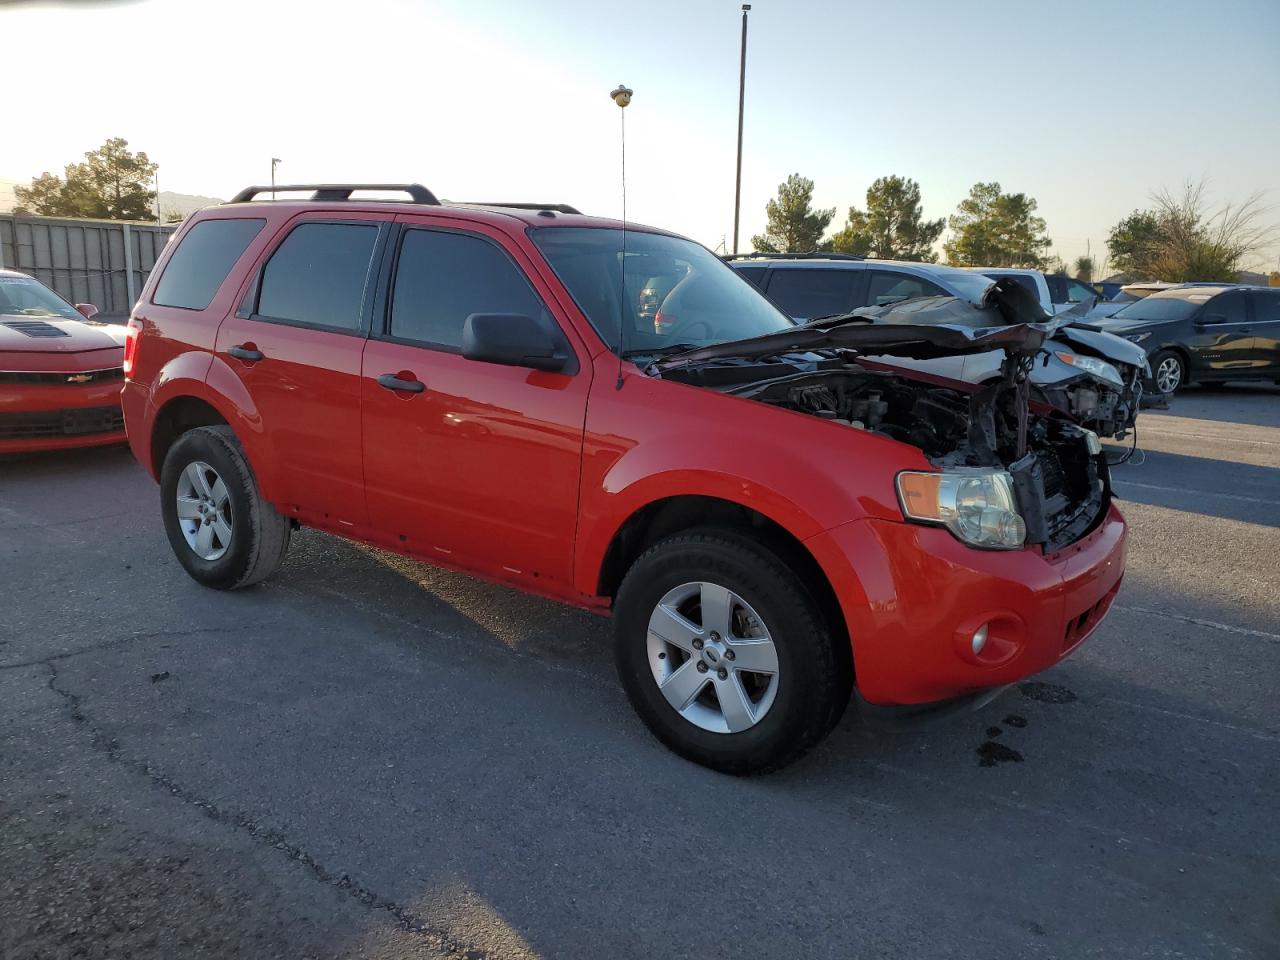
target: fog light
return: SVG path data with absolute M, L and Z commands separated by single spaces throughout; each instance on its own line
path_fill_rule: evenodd
M 988 624 L 984 624 L 974 632 L 971 641 L 971 648 L 974 655 L 979 655 L 986 644 L 988 637 Z

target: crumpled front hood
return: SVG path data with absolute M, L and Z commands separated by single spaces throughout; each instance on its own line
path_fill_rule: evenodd
M 1001 349 L 1011 355 L 1033 355 L 1039 352 L 1044 342 L 1075 318 L 1054 318 L 1043 311 L 1037 300 L 1016 282 L 1003 277 L 988 288 L 982 306 L 951 296 L 919 298 L 883 307 L 861 307 L 846 315 L 816 320 L 785 331 L 690 350 L 655 362 L 659 371 L 724 358 L 755 358 L 793 352 L 829 349 L 854 350 L 862 354 L 928 359 Z
M 26 315 L 0 314 L 0 352 L 43 353 L 74 353 L 124 346 L 126 329 L 123 325 L 97 324 L 58 317 L 41 317 Z
M 1146 351 L 1141 347 L 1109 331 L 1103 330 L 1094 330 L 1074 325 L 1069 325 L 1060 329 L 1056 335 L 1056 339 L 1063 340 L 1104 358 L 1140 368 L 1144 368 L 1147 362 Z

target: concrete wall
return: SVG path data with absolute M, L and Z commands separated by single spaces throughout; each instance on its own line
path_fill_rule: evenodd
M 105 317 L 126 318 L 168 238 L 178 227 L 148 223 L 88 220 L 32 216 L 0 215 L 0 267 L 22 271 L 36 277 L 72 303 L 94 303 Z

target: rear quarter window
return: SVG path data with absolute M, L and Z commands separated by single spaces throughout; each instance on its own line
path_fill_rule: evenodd
M 264 219 L 218 219 L 198 222 L 182 238 L 170 258 L 158 283 L 152 299 L 155 304 L 202 311 L 207 307 L 239 258 L 266 223 Z

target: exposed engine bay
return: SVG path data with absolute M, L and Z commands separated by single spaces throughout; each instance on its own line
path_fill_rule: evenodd
M 820 363 L 803 372 L 779 363 L 715 369 L 715 375 L 704 379 L 694 371 L 682 372 L 675 378 L 710 386 L 731 394 L 821 418 L 848 428 L 881 434 L 919 448 L 939 469 L 988 467 L 1009 472 L 1018 509 L 1026 525 L 1026 543 L 1040 544 L 1047 553 L 1063 548 L 1092 530 L 1103 516 L 1111 496 L 1106 461 L 1095 434 L 1061 416 L 1033 414 L 1027 407 L 1025 382 L 1013 377 L 972 394 L 851 363 Z M 723 383 L 732 372 L 737 383 Z

